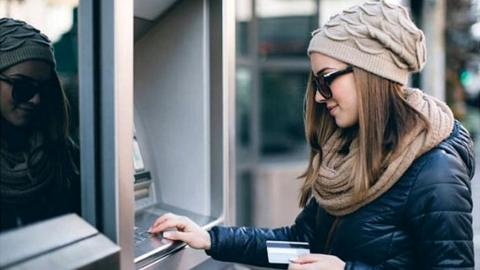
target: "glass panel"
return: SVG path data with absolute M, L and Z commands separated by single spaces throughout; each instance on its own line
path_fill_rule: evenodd
M 0 231 L 11 229 L 72 212 L 80 213 L 80 189 L 78 137 L 78 101 L 77 12 L 78 0 L 24 0 L 22 1 L 0 1 L 0 17 L 3 22 L 0 26 L 0 49 L 9 44 L 9 36 L 16 34 L 23 34 L 23 44 L 30 44 L 32 39 L 42 39 L 41 37 L 28 35 L 28 30 L 20 22 L 8 21 L 4 18 L 13 18 L 27 23 L 48 37 L 55 53 L 56 72 L 51 72 L 51 65 L 49 61 L 30 61 L 31 57 L 4 67 L 5 62 L 1 62 L 0 74 L 14 78 L 13 82 L 0 81 L 1 108 L 1 149 L 0 160 L 1 164 L 0 187 Z M 28 89 L 35 89 L 33 85 L 45 83 L 45 87 L 40 88 L 26 101 L 13 100 L 13 93 L 20 88 L 14 80 L 32 81 Z M 25 45 L 19 45 L 6 51 L 2 49 L 2 55 L 9 53 L 16 54 Z M 66 104 L 62 92 L 66 95 L 69 105 L 69 114 L 65 111 Z M 49 55 L 47 46 L 37 45 L 45 51 Z M 26 109 L 20 114 L 14 110 L 21 110 Z M 4 110 L 10 106 L 12 111 Z
M 305 57 L 311 31 L 317 27 L 317 6 L 315 0 L 301 0 L 293 1 L 271 0 L 258 0 L 256 10 L 258 18 L 259 32 L 259 38 L 258 51 L 259 55 L 266 57 L 290 57 L 294 56 Z
M 249 36 L 249 29 L 251 21 L 252 15 L 252 0 L 243 0 L 241 1 L 236 1 L 236 13 L 237 27 L 236 31 L 237 39 L 237 53 L 240 55 L 247 55 L 249 52 L 249 45 L 250 41 Z
M 241 226 L 252 226 L 252 211 L 253 193 L 254 191 L 252 186 L 253 182 L 253 176 L 251 171 L 246 170 L 244 171 L 237 171 L 236 188 L 236 225 Z
M 305 158 L 304 153 L 306 144 L 304 136 L 303 117 L 303 102 L 304 94 L 308 77 L 308 72 L 286 72 L 268 71 L 261 74 L 261 152 L 263 156 L 288 154 L 291 159 L 293 153 L 298 153 L 300 158 Z
M 252 115 L 251 116 L 252 104 L 252 98 L 251 93 L 252 81 L 252 75 L 250 70 L 244 67 L 237 67 L 236 82 L 237 85 L 236 90 L 236 135 L 237 145 L 236 149 L 237 153 L 237 157 L 239 162 L 246 161 L 249 155 L 248 155 L 251 145 L 251 136 L 250 138 Z

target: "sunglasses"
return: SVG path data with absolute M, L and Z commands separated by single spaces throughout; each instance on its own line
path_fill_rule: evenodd
M 340 70 L 321 75 L 313 75 L 312 78 L 312 83 L 313 89 L 316 93 L 317 91 L 326 99 L 328 99 L 332 97 L 332 92 L 330 86 L 336 78 L 343 75 L 354 71 L 352 66 L 348 66 L 347 68 Z
M 15 75 L 15 77 L 10 77 L 0 74 L 0 80 L 4 81 L 8 83 L 12 86 L 12 96 L 13 100 L 17 103 L 21 103 L 29 101 L 32 98 L 38 93 L 40 96 L 44 95 L 46 91 L 50 90 L 54 85 L 52 80 L 44 81 L 38 81 L 31 78 L 27 76 L 19 75 Z

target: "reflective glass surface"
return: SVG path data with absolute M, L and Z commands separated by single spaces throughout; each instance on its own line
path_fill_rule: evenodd
M 283 154 L 299 151 L 304 148 L 305 143 L 303 123 L 303 100 L 308 76 L 308 72 L 288 72 L 266 71 L 261 74 L 261 151 L 262 155 Z
M 312 0 L 282 1 L 283 0 L 257 0 L 256 10 L 258 19 L 258 54 L 262 57 L 267 58 L 271 58 L 299 56 L 304 57 L 308 44 L 311 31 L 315 29 L 317 25 L 317 8 L 316 1 Z

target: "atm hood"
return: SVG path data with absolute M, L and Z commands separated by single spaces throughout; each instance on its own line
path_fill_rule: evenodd
M 134 0 L 134 38 L 136 42 L 139 39 L 153 26 L 155 21 L 159 18 L 174 4 L 180 0 Z

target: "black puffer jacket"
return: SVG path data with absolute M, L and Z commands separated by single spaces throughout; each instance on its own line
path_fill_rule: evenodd
M 312 253 L 333 254 L 346 262 L 345 270 L 390 269 L 474 269 L 472 218 L 472 201 L 470 181 L 474 173 L 474 160 L 471 140 L 468 133 L 460 124 L 456 122 L 452 134 L 439 145 L 416 160 L 392 188 L 374 201 L 353 213 L 340 217 L 335 217 L 327 213 L 312 199 L 299 215 L 292 226 L 273 229 L 222 227 L 214 227 L 209 232 L 212 242 L 211 249 L 206 252 L 215 259 L 264 266 L 286 268 L 286 265 L 268 265 L 265 240 L 306 241 L 310 243 Z

